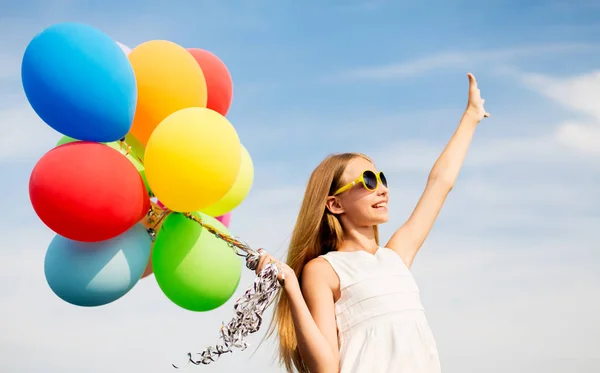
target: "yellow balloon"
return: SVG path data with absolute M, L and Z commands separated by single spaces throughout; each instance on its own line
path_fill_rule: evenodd
M 223 215 L 231 211 L 235 208 L 246 198 L 249 193 L 253 183 L 254 173 L 253 163 L 250 155 L 245 147 L 241 144 L 241 161 L 237 177 L 232 187 L 223 198 L 214 204 L 201 210 L 206 214 L 215 217 Z
M 197 107 L 182 109 L 172 114 L 160 123 L 150 137 L 146 147 L 144 161 L 147 180 L 155 196 L 168 208 L 177 212 L 187 212 L 198 211 L 219 201 L 232 187 L 238 175 L 241 161 L 241 145 L 239 137 L 233 125 L 222 115 L 210 109 Z
M 138 94 L 136 109 L 130 133 L 144 146 L 155 128 L 164 118 L 178 110 L 190 107 L 207 107 L 207 85 L 202 69 L 193 56 L 184 48 L 175 43 L 164 40 L 153 40 L 141 44 L 132 50 L 128 57 L 133 68 L 136 78 Z

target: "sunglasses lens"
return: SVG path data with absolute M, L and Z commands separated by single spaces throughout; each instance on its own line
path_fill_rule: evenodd
M 388 186 L 386 177 L 385 176 L 382 171 L 381 173 L 380 171 L 380 179 L 383 185 L 386 187 Z
M 375 173 L 373 173 L 373 172 L 368 170 L 363 173 L 364 182 L 367 189 L 372 190 L 376 189 L 377 185 L 377 179 Z

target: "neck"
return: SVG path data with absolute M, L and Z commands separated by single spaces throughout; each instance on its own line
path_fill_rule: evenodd
M 339 251 L 356 251 L 361 250 L 373 253 L 378 250 L 378 245 L 376 239 L 374 229 L 373 227 L 362 227 L 356 228 L 346 229 L 344 233 L 344 240 L 339 249 Z

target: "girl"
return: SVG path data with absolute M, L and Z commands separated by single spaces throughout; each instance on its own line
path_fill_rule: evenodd
M 408 221 L 396 231 L 384 247 L 380 247 L 377 226 L 388 221 L 388 190 L 386 178 L 365 155 L 348 153 L 329 156 L 312 173 L 291 239 L 286 265 L 263 252 L 257 270 L 257 274 L 268 262 L 276 262 L 280 269 L 280 279 L 284 289 L 278 302 L 270 334 L 277 325 L 280 342 L 280 359 L 288 371 L 328 373 L 440 373 L 438 351 L 420 300 L 418 288 L 409 270 L 417 253 L 430 231 L 447 196 L 455 182 L 477 125 L 487 114 L 474 76 L 468 73 L 470 85 L 467 108 L 454 135 L 431 170 L 424 192 Z

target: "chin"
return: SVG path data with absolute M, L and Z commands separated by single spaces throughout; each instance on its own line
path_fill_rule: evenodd
M 373 225 L 377 225 L 386 223 L 389 219 L 389 216 L 387 212 L 379 214 L 378 214 L 375 216 L 373 216 Z
M 387 217 L 379 219 L 377 219 L 374 223 L 374 225 L 378 225 L 383 224 L 388 222 L 389 218 Z

